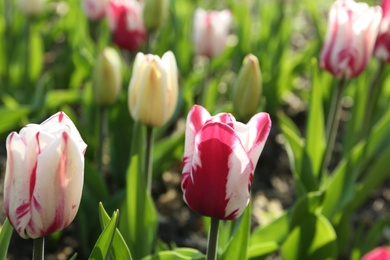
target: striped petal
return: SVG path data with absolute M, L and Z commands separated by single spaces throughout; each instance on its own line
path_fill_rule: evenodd
M 207 120 L 211 118 L 209 112 L 204 108 L 202 106 L 194 105 L 190 111 L 187 118 L 185 140 L 185 147 L 183 163 L 183 179 L 187 179 L 191 171 L 193 155 L 194 151 L 195 139 L 196 134 L 201 130 Z
M 238 136 L 231 127 L 223 123 L 217 122 L 209 122 L 196 135 L 195 139 L 193 159 L 190 173 L 183 172 L 183 177 L 182 187 L 184 194 L 184 199 L 191 209 L 198 213 L 203 215 L 221 219 L 236 219 L 243 213 L 249 201 L 250 196 L 249 192 L 250 184 L 252 177 L 253 165 Z M 186 174 L 188 178 L 183 178 Z

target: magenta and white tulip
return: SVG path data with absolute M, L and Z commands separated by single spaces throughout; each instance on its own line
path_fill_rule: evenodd
M 129 110 L 134 120 L 139 120 L 146 125 L 159 127 L 166 123 L 172 116 L 176 108 L 178 96 L 178 73 L 176 61 L 174 54 L 169 50 L 161 58 L 157 55 L 138 53 L 134 61 L 133 72 L 128 91 L 128 104 Z
M 109 8 L 107 14 L 111 31 L 113 35 L 113 40 L 115 44 L 119 47 L 130 51 L 134 51 L 138 50 L 145 40 L 146 34 L 146 28 L 143 21 L 142 12 L 142 7 L 138 1 L 132 0 L 111 0 L 109 4 Z
M 332 73 L 335 77 L 348 79 L 359 75 L 366 67 L 372 55 L 375 42 L 377 36 L 382 15 L 382 9 L 378 6 L 370 7 L 365 3 L 357 3 L 352 0 L 337 0 L 332 6 L 329 13 L 327 32 L 321 53 L 321 67 Z
M 362 260 L 390 260 L 390 249 L 386 247 L 379 247 L 372 250 L 366 254 L 360 259 Z
M 389 62 L 390 60 L 390 0 L 384 0 L 382 3 L 383 16 L 381 21 L 378 35 L 376 41 L 374 52 L 375 57 L 384 62 Z
M 258 160 L 267 139 L 271 126 L 270 116 L 264 112 L 254 115 L 247 124 L 237 122 L 232 114 L 222 113 L 212 117 L 207 110 L 201 106 L 195 105 L 188 114 L 186 126 L 185 147 L 183 164 L 182 187 L 184 200 L 192 210 L 202 215 L 218 219 L 229 220 L 235 219 L 242 215 L 250 200 L 250 191 L 253 174 Z
M 40 124 L 27 124 L 19 133 L 13 132 L 6 139 L 7 161 L 4 188 L 4 205 L 7 216 L 11 224 L 22 238 L 37 238 L 47 235 L 64 228 L 72 222 L 78 210 L 82 193 L 84 170 L 84 155 L 87 146 L 70 118 L 63 112 L 59 112 Z
M 88 18 L 92 20 L 98 20 L 106 16 L 106 13 L 108 8 L 109 0 L 83 0 L 82 3 L 84 11 Z
M 232 19 L 232 15 L 230 10 L 214 11 L 206 11 L 200 8 L 195 10 L 194 19 L 193 37 L 194 45 L 194 50 L 197 55 L 202 55 L 210 57 L 215 57 L 219 56 L 224 52 L 229 31 Z

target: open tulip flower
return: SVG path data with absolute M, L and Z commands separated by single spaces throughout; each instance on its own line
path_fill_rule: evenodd
M 259 157 L 262 151 L 271 127 L 271 121 L 268 113 L 259 113 L 253 116 L 246 125 L 236 121 L 232 114 L 222 113 L 212 117 L 206 109 L 201 106 L 195 105 L 188 114 L 186 128 L 185 146 L 182 181 L 182 187 L 184 200 L 192 210 L 202 215 L 209 216 L 217 219 L 230 220 L 238 218 L 244 211 L 249 202 L 252 177 Z
M 372 55 L 382 15 L 380 6 L 370 7 L 365 3 L 357 3 L 352 0 L 338 0 L 332 5 L 329 15 L 327 34 L 321 52 L 321 67 L 332 73 L 335 77 L 339 78 L 343 77 L 347 79 L 357 76 L 365 69 L 368 62 Z
M 9 221 L 22 238 L 36 238 L 44 236 L 64 228 L 72 222 L 78 210 L 82 192 L 84 168 L 84 154 L 87 146 L 84 142 L 74 124 L 64 112 L 59 112 L 40 124 L 30 124 L 24 127 L 19 133 L 13 132 L 9 135 L 6 141 L 7 155 L 7 161 L 4 191 L 4 206 Z
M 113 36 L 113 40 L 118 47 L 131 51 L 135 51 L 141 46 L 145 39 L 146 35 L 146 28 L 143 21 L 142 14 L 142 8 L 139 2 L 134 0 L 111 0 L 109 4 L 109 8 L 107 14 L 111 32 L 112 31 Z

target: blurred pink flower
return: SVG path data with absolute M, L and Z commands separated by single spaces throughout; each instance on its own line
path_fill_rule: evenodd
M 22 238 L 35 238 L 47 235 L 64 228 L 72 222 L 78 210 L 82 193 L 84 174 L 84 154 L 87 146 L 84 142 L 74 124 L 64 112 L 59 112 L 40 124 L 30 124 L 21 129 L 20 133 L 12 132 L 6 139 L 7 161 L 4 185 L 4 207 L 8 218 L 11 224 Z
M 108 8 L 109 0 L 83 0 L 82 2 L 84 11 L 88 18 L 92 20 L 98 20 L 106 16 L 107 8 Z
M 337 0 L 332 6 L 329 13 L 328 26 L 327 32 L 321 53 L 321 67 L 332 73 L 335 77 L 340 78 L 344 77 L 348 79 L 359 75 L 365 68 L 372 55 L 376 37 L 378 32 L 382 12 L 380 6 L 370 7 L 365 3 L 357 3 L 352 0 Z
M 390 260 L 390 249 L 386 247 L 379 247 L 377 248 L 376 248 L 364 255 L 362 259 L 361 257 L 361 260 Z
M 382 61 L 386 62 L 390 62 L 390 0 L 384 0 L 382 3 L 383 16 L 380 24 L 378 36 L 376 40 L 375 48 L 374 53 L 375 57 Z
M 236 219 L 242 215 L 250 201 L 250 191 L 253 173 L 268 136 L 271 126 L 271 119 L 267 113 L 259 113 L 253 116 L 247 124 L 237 122 L 232 114 L 222 113 L 212 117 L 206 109 L 201 106 L 195 105 L 188 114 L 186 126 L 185 141 L 185 149 L 183 163 L 182 187 L 184 200 L 192 210 L 202 215 L 220 219 L 229 220 Z
M 132 0 L 111 0 L 109 4 L 108 14 L 109 23 L 113 36 L 113 40 L 118 47 L 131 51 L 136 51 L 143 43 L 145 39 L 146 35 L 146 28 L 143 21 L 142 14 L 142 7 L 138 1 Z
M 232 16 L 230 10 L 216 11 L 206 11 L 200 8 L 195 10 L 194 19 L 193 39 L 194 43 L 195 53 L 199 55 L 204 55 L 209 57 L 213 57 L 220 56 L 224 52 L 226 45 L 226 40 L 229 33 L 230 25 L 232 20 Z

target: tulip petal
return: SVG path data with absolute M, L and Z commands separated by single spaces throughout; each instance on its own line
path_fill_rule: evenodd
M 220 219 L 235 219 L 241 215 L 249 202 L 250 195 L 249 192 L 253 171 L 253 165 L 238 136 L 231 127 L 223 123 L 217 122 L 209 122 L 197 134 L 195 140 L 195 151 L 193 156 L 191 172 L 183 172 L 182 186 L 184 195 L 184 199 L 191 209 L 200 214 Z
M 46 235 L 52 233 L 65 227 L 73 220 L 77 212 L 81 196 L 83 181 L 84 158 L 82 152 L 80 152 L 78 141 L 71 135 L 65 131 L 42 152 L 38 155 L 35 185 L 31 200 L 31 220 L 26 230 L 29 237 L 34 238 Z M 38 139 L 44 143 L 49 136 L 42 133 Z
M 29 192 L 30 186 L 29 179 L 30 181 L 29 160 L 27 152 L 28 150 L 27 145 L 23 137 L 13 131 L 7 138 L 6 142 L 7 152 L 7 162 L 4 186 L 4 205 L 9 221 L 19 234 L 24 238 L 29 238 L 21 231 L 28 223 L 30 219 L 30 205 Z
M 167 102 L 166 106 L 168 107 L 167 117 L 170 118 L 173 114 L 176 108 L 178 96 L 178 73 L 176 61 L 174 55 L 170 50 L 163 55 L 161 59 L 162 63 L 162 65 L 165 69 L 167 73 L 167 83 L 168 81 L 167 90 L 167 98 L 166 102 Z
M 259 157 L 263 149 L 271 128 L 271 120 L 269 114 L 263 112 L 257 114 L 253 116 L 247 124 L 249 130 L 248 137 L 248 145 L 249 149 L 248 153 L 253 163 L 254 167 L 256 167 Z
M 185 147 L 183 163 L 183 179 L 187 178 L 191 172 L 193 155 L 194 151 L 195 141 L 196 134 L 200 131 L 207 120 L 211 118 L 211 116 L 207 110 L 201 106 L 195 104 L 190 111 L 187 117 L 186 129 L 185 133 Z

